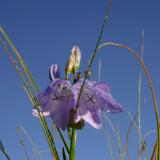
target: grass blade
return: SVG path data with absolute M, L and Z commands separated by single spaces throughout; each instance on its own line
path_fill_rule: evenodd
M 8 154 L 7 153 L 5 148 L 1 140 L 0 141 L 0 149 L 5 157 L 6 157 L 7 160 L 11 160 Z
M 155 160 L 160 160 L 160 134 L 159 119 L 159 114 L 156 98 L 152 82 L 150 76 L 148 72 L 148 70 L 144 62 L 138 55 L 139 54 L 135 54 L 137 53 L 135 52 L 130 48 L 126 45 L 118 43 L 110 42 L 106 42 L 108 43 L 105 43 L 99 46 L 98 49 L 108 46 L 113 46 L 123 48 L 128 50 L 130 54 L 132 54 L 139 63 L 141 64 L 146 77 L 149 83 L 150 90 L 152 95 L 153 105 L 154 103 L 155 116 L 156 120 L 157 132 L 157 159 Z
M 142 65 L 140 65 L 140 69 L 138 83 L 138 125 L 139 139 L 139 147 L 138 151 L 139 149 L 138 154 L 138 160 L 139 160 L 143 159 L 141 157 L 141 153 L 140 155 L 141 151 L 140 153 L 141 149 L 141 87 L 142 73 Z M 143 61 L 144 47 L 144 31 L 142 31 L 142 35 L 141 50 L 141 54 L 140 56 Z
M 28 94 L 32 100 L 32 104 L 33 103 L 35 108 L 37 109 L 39 117 L 40 122 L 46 137 L 51 151 L 52 155 L 56 157 L 57 160 L 59 160 L 59 157 L 54 143 L 53 142 L 50 131 L 49 130 L 48 126 L 45 119 L 40 111 L 39 106 L 40 106 L 39 103 L 37 105 L 38 100 L 36 99 L 35 101 L 36 96 L 36 92 L 40 90 L 38 86 L 34 80 L 31 74 L 31 73 L 27 67 L 21 56 L 15 47 L 2 28 L 0 26 L 0 31 L 10 46 L 12 48 L 13 52 L 18 60 L 25 74 L 27 81 L 27 83 L 23 77 L 22 73 L 19 72 L 17 68 L 16 69 L 26 88 L 26 90 Z M 5 47 L 6 50 L 4 50 L 8 52 L 6 53 L 9 53 L 5 44 L 3 42 L 3 48 Z M 11 54 L 8 55 L 11 56 Z M 2 39 L 1 40 L 2 42 Z

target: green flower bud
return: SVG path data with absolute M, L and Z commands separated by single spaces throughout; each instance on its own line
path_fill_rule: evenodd
M 69 75 L 72 71 L 74 75 L 77 71 L 80 65 L 81 55 L 81 54 L 80 50 L 78 46 L 74 46 L 71 51 L 71 53 L 66 66 L 65 70 L 66 76 L 66 78 L 67 80 Z

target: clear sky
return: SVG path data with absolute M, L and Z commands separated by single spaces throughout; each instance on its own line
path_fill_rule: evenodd
M 57 63 L 60 67 L 61 75 L 64 76 L 64 68 L 71 49 L 73 45 L 78 45 L 82 51 L 81 71 L 84 72 L 89 57 L 95 46 L 103 19 L 104 14 L 108 4 L 106 0 L 80 0 L 82 1 L 74 0 L 20 0 L 0 0 L 0 24 L 5 30 L 14 43 L 32 72 L 37 82 L 43 91 L 49 83 L 48 74 L 48 68 L 50 64 Z M 103 37 L 103 42 L 112 41 L 126 44 L 139 53 L 141 42 L 141 33 L 143 29 L 145 34 L 144 51 L 144 60 L 146 63 L 153 82 L 157 97 L 158 103 L 160 105 L 159 97 L 160 95 L 160 44 L 160 19 L 159 0 L 145 1 L 147 0 L 136 0 L 132 1 L 126 0 L 113 0 L 111 12 L 105 30 Z M 48 147 L 39 122 L 36 118 L 32 117 L 31 112 L 32 107 L 23 90 L 21 82 L 11 63 L 0 45 L 0 126 L 0 138 L 3 142 L 8 152 L 12 159 L 20 160 L 24 159 L 24 154 L 19 142 L 19 137 L 17 132 L 17 128 L 20 124 L 27 130 L 40 150 L 46 150 Z M 137 111 L 137 103 L 139 64 L 125 49 L 110 47 L 100 50 L 94 62 L 92 70 L 92 78 L 98 80 L 98 60 L 100 56 L 102 61 L 101 80 L 107 82 L 111 85 L 113 96 L 127 109 L 124 113 L 108 115 L 115 124 L 118 120 L 123 146 L 127 130 L 130 124 L 130 120 L 126 111 L 130 111 L 133 116 Z M 77 143 L 77 160 L 84 160 L 88 159 L 97 160 L 106 160 L 110 159 L 109 150 L 107 143 L 107 138 L 104 131 L 112 135 L 114 149 L 114 156 L 117 160 L 117 146 L 116 137 L 113 131 L 108 125 L 104 125 L 106 129 L 98 130 L 94 129 L 87 125 L 84 129 L 78 132 Z M 142 77 L 142 101 L 146 102 L 142 106 L 142 134 L 144 135 L 147 131 L 156 129 L 153 105 L 149 88 L 144 74 Z M 138 141 L 135 129 L 134 128 L 129 143 L 129 151 L 132 159 L 137 159 L 137 143 Z M 151 134 L 147 139 L 149 154 L 155 140 L 155 135 Z M 30 159 L 36 159 L 33 154 L 31 146 L 24 135 L 25 143 L 29 149 Z M 49 151 L 42 154 L 45 159 L 51 159 Z M 58 150 L 61 151 L 61 145 L 56 135 Z M 0 152 L 0 159 L 6 159 Z

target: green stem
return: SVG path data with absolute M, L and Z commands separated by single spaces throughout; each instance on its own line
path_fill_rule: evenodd
M 118 149 L 119 155 L 118 159 L 121 160 L 122 160 L 122 145 L 120 133 L 119 128 L 117 123 L 116 132 L 117 130 L 118 140 Z
M 69 155 L 70 151 L 68 145 L 60 129 L 61 128 L 56 127 L 57 130 L 64 145 Z
M 142 72 L 142 65 L 140 65 L 140 69 L 138 83 L 138 125 L 139 139 L 139 149 L 138 153 L 139 151 L 138 155 L 138 159 L 141 160 L 141 146 L 142 142 L 141 137 L 141 86 Z M 143 60 L 144 45 L 144 30 L 142 33 L 141 51 L 141 59 Z
M 22 134 L 23 133 L 27 138 L 31 144 L 35 152 L 37 159 L 42 160 L 43 159 L 41 154 L 38 148 L 32 139 L 32 138 L 29 134 L 25 129 L 23 126 L 19 126 L 18 129 L 21 133 Z
M 23 77 L 22 73 L 21 73 L 17 67 L 17 65 L 15 66 L 17 71 L 25 86 L 26 90 L 28 94 L 32 100 L 33 103 L 35 108 L 37 109 L 39 117 L 40 122 L 46 137 L 49 144 L 50 149 L 53 156 L 54 157 L 56 157 L 56 160 L 59 160 L 59 157 L 54 143 L 53 142 L 50 131 L 49 132 L 48 126 L 45 119 L 41 113 L 39 109 L 39 107 L 40 106 L 39 101 L 37 106 L 37 100 L 38 99 L 34 100 L 34 96 L 35 98 L 36 96 L 34 89 L 34 85 L 38 92 L 40 89 L 39 90 L 38 86 L 32 77 L 30 72 L 27 67 L 19 53 L 15 47 L 2 28 L 0 26 L 0 31 L 12 49 L 14 53 L 19 61 L 28 79 L 28 83 L 31 85 L 29 87 L 26 85 L 27 83 Z M 3 47 L 4 45 L 7 52 L 7 54 L 11 57 L 12 57 L 11 55 L 4 44 L 3 43 Z M 33 97 L 32 95 L 33 93 Z
M 30 160 L 27 148 L 24 142 L 23 136 L 22 135 L 21 130 L 22 129 L 18 128 L 18 131 L 20 139 L 20 144 L 22 147 L 23 148 L 26 159 L 26 160 Z
M 108 1 L 110 2 L 108 8 L 104 17 L 103 24 L 102 24 L 98 40 L 97 41 L 96 46 L 94 50 L 94 51 L 91 56 L 88 64 L 86 73 L 84 79 L 83 84 L 82 84 L 78 98 L 77 104 L 76 106 L 76 110 L 77 110 L 79 103 L 83 88 L 88 77 L 88 72 L 90 71 L 91 67 L 92 64 L 95 56 L 97 52 L 99 44 L 100 44 L 102 38 L 102 34 L 103 36 L 105 26 L 108 19 L 109 13 L 111 8 L 112 0 Z
M 113 153 L 113 149 L 111 141 L 112 138 L 111 137 L 109 134 L 109 131 L 108 133 L 106 129 L 106 133 L 108 145 L 109 149 L 110 155 L 111 160 L 114 160 Z
M 151 160 L 155 160 L 156 154 L 157 142 L 156 140 L 156 142 L 153 149 L 151 157 Z
M 108 10 L 107 8 L 106 12 L 103 22 L 100 32 L 98 40 L 96 44 L 96 46 L 93 53 L 92 54 L 88 64 L 88 69 L 90 69 L 93 62 L 93 61 L 98 49 L 98 47 L 102 38 L 102 37 L 106 23 L 107 22 L 111 7 L 112 3 L 112 0 L 110 0 L 109 3 Z
M 90 72 L 91 66 L 93 62 L 93 61 L 98 49 L 98 47 L 102 38 L 102 37 L 106 23 L 108 19 L 109 13 L 111 8 L 112 0 L 110 0 L 110 2 L 104 18 L 102 26 L 100 32 L 99 37 L 97 41 L 96 46 L 93 53 L 90 58 L 87 68 L 87 70 L 85 74 L 84 80 L 80 89 L 80 90 L 77 101 L 76 110 L 77 111 L 79 105 L 80 99 L 83 89 L 83 88 L 88 77 L 88 72 Z M 75 160 L 75 151 L 76 135 L 76 130 L 75 125 L 72 130 L 71 142 L 70 151 L 70 158 L 74 158 L 72 159 L 69 160 Z
M 70 149 L 69 160 L 76 160 L 75 150 L 76 146 L 76 129 L 74 125 L 72 129 L 71 142 Z
M 136 122 L 135 122 L 138 115 L 138 111 L 133 118 L 133 116 L 132 116 L 130 112 L 128 112 L 128 115 L 131 121 L 131 122 L 128 129 L 126 137 L 125 149 L 128 157 L 129 157 L 128 149 L 129 135 L 130 137 L 131 129 L 134 127 L 135 128 L 138 136 L 139 138 L 139 133 L 138 126 L 136 124 Z M 149 155 L 148 150 L 146 145 L 145 147 L 144 150 L 145 148 L 146 159 L 150 160 L 149 159 Z M 141 134 L 141 144 L 144 144 L 145 140 L 145 136 L 142 136 Z M 129 159 L 131 158 L 127 158 Z
M 157 160 L 160 160 L 160 134 L 159 119 L 159 115 L 157 103 L 154 91 L 152 82 L 147 69 L 145 64 L 141 58 L 130 48 L 127 46 L 126 45 L 112 42 L 109 42 L 105 43 L 99 46 L 98 49 L 102 48 L 106 46 L 115 46 L 127 49 L 139 62 L 141 64 L 145 74 L 149 83 L 149 86 L 151 91 L 154 107 L 156 119 L 157 131 L 157 143 L 158 141 L 157 146 Z
M 11 160 L 4 147 L 0 139 L 0 149 L 6 158 L 7 160 Z

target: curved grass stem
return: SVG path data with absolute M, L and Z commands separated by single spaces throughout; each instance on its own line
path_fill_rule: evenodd
M 19 71 L 18 65 L 13 62 L 14 60 L 11 54 L 7 48 L 5 44 L 1 38 L 1 43 L 5 51 L 9 57 L 12 63 L 15 64 L 15 67 L 18 73 L 18 74 L 22 81 L 25 87 L 27 94 L 28 95 L 33 105 L 37 110 L 38 112 L 39 118 L 42 128 L 44 132 L 50 148 L 51 152 L 54 158 L 55 156 L 56 158 L 56 160 L 59 160 L 58 152 L 57 151 L 49 130 L 47 123 L 45 119 L 40 111 L 39 107 L 40 105 L 38 101 L 36 97 L 36 93 L 37 91 L 39 92 L 40 90 L 37 85 L 32 76 L 31 73 L 25 63 L 21 56 L 11 41 L 8 37 L 4 30 L 0 27 L 0 31 L 11 48 L 12 48 L 13 52 L 18 60 L 25 74 L 23 74 L 27 77 L 24 78 L 24 77 L 20 70 Z M 38 102 L 38 104 L 36 103 Z
M 127 49 L 137 60 L 141 65 L 148 81 L 149 82 L 149 86 L 151 91 L 154 107 L 156 119 L 157 131 L 157 159 L 155 160 L 160 160 L 160 134 L 159 119 L 159 114 L 156 98 L 152 82 L 148 72 L 148 70 L 145 64 L 141 58 L 130 48 L 126 45 L 118 43 L 110 42 L 106 42 L 108 43 L 104 43 L 99 46 L 98 45 L 98 49 L 100 49 L 107 46 L 113 46 Z

